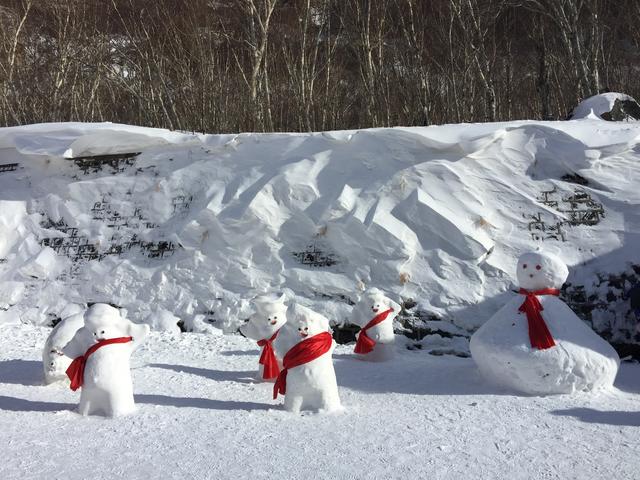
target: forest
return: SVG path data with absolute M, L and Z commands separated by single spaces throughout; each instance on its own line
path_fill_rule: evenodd
M 0 126 L 66 121 L 97 122 L 107 121 L 188 131 L 215 133 L 246 131 L 316 131 L 401 125 L 416 126 L 449 123 L 500 121 L 520 119 L 564 120 L 579 100 L 604 91 L 620 91 L 636 97 L 640 95 L 640 3 L 636 0 L 79 0 L 0 0 Z

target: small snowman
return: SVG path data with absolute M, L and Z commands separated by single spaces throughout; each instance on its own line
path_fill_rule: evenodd
M 296 342 L 286 353 L 283 358 L 283 367 L 274 386 L 274 400 L 280 394 L 285 395 L 285 409 L 291 412 L 298 413 L 302 410 L 308 410 L 320 412 L 334 412 L 342 409 L 339 396 L 332 356 L 335 347 L 335 343 L 329 330 L 329 322 L 327 318 L 301 305 L 294 305 L 289 311 L 287 326 L 289 330 L 296 329 L 298 338 Z
M 63 353 L 63 349 L 68 342 L 72 339 L 75 334 L 84 324 L 84 311 L 85 307 L 75 304 L 70 304 L 61 315 L 62 319 L 52 330 L 45 343 L 42 354 L 45 385 L 61 381 L 67 381 L 68 378 L 65 372 L 73 360 Z
M 388 360 L 392 357 L 395 339 L 393 328 L 393 321 L 399 312 L 401 307 L 397 303 L 385 296 L 383 292 L 376 288 L 371 288 L 364 293 L 362 298 L 354 308 L 351 322 L 361 327 L 354 352 L 363 360 L 378 361 Z
M 255 298 L 253 302 L 256 312 L 250 317 L 249 322 L 240 327 L 240 332 L 246 337 L 257 341 L 259 347 L 261 347 L 261 355 L 259 359 L 259 369 L 258 378 L 265 381 L 272 381 L 276 379 L 280 371 L 282 364 L 282 360 L 277 354 L 274 348 L 274 344 L 279 334 L 280 330 L 287 320 L 287 307 L 284 302 L 286 296 L 283 294 L 277 297 L 272 295 L 263 295 Z
M 517 266 L 517 278 L 520 286 L 519 294 L 487 321 L 471 338 L 470 345 L 472 356 L 482 374 L 494 383 L 529 394 L 540 395 L 570 393 L 608 388 L 612 386 L 619 366 L 619 358 L 614 349 L 588 326 L 559 298 L 559 289 L 568 277 L 568 268 L 558 257 L 547 253 L 525 253 L 519 259 Z
M 66 372 L 71 381 L 70 387 L 74 391 L 81 387 L 79 413 L 83 415 L 100 414 L 113 417 L 132 413 L 135 409 L 130 368 L 130 357 L 134 350 L 144 342 L 150 330 L 148 325 L 135 324 L 122 317 L 117 309 L 108 305 L 99 303 L 91 306 L 84 315 L 84 326 L 78 330 L 72 339 L 63 349 L 64 354 L 74 359 Z

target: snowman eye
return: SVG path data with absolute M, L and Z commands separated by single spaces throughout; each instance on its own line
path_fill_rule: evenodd
M 523 269 L 527 269 L 527 264 L 525 264 L 527 263 L 523 264 Z
M 275 316 L 273 318 L 274 320 L 278 320 L 276 319 L 279 317 Z
M 541 270 L 542 267 L 540 265 L 536 265 L 536 270 Z
M 104 334 L 106 332 L 103 330 L 102 329 L 101 334 Z

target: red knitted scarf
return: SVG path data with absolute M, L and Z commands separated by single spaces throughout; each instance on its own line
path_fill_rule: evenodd
M 367 354 L 373 351 L 376 342 L 368 336 L 366 332 L 371 328 L 386 320 L 389 314 L 393 312 L 391 308 L 387 310 L 378 314 L 361 329 L 355 347 L 355 353 L 360 354 Z
M 535 291 L 530 291 L 520 288 L 519 293 L 526 296 L 525 300 L 518 310 L 527 314 L 528 328 L 531 347 L 541 350 L 550 348 L 556 345 L 554 340 L 540 312 L 544 310 L 537 296 L 540 295 L 551 295 L 558 296 L 560 292 L 558 289 L 553 289 L 549 288 Z
M 263 365 L 263 379 L 267 380 L 275 378 L 279 375 L 280 371 L 273 347 L 272 343 L 276 338 L 279 332 L 279 329 L 268 339 L 262 339 L 257 342 L 258 346 L 262 347 L 262 352 L 259 360 L 259 364 Z
M 333 338 L 329 332 L 322 332 L 306 339 L 298 343 L 288 351 L 283 359 L 283 368 L 278 377 L 275 383 L 273 391 L 273 398 L 276 399 L 279 394 L 286 395 L 286 382 L 288 370 L 310 362 L 318 358 L 326 353 L 331 349 L 333 342 Z
M 85 353 L 85 354 L 74 359 L 66 371 L 67 376 L 69 377 L 71 381 L 70 387 L 74 392 L 84 384 L 84 372 L 87 359 L 97 350 L 102 347 L 107 345 L 119 343 L 126 343 L 130 342 L 134 339 L 130 337 L 121 337 L 102 340 L 91 346 Z

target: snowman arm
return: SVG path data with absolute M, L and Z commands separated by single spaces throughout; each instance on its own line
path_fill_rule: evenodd
M 396 315 L 399 314 L 402 308 L 401 305 L 390 299 L 389 300 L 389 307 L 393 309 L 393 313 Z
M 62 348 L 62 353 L 68 357 L 74 359 L 80 356 L 84 355 L 87 348 L 86 343 L 84 327 L 77 331 L 73 338 Z
M 128 333 L 132 338 L 132 346 L 134 350 L 144 343 L 150 331 L 149 325 L 145 324 L 136 324 L 131 321 L 128 329 Z

